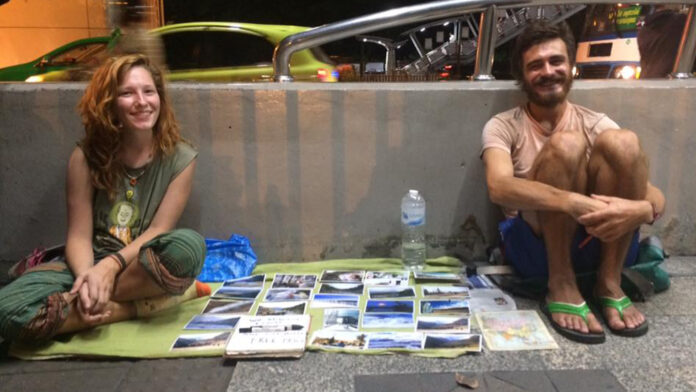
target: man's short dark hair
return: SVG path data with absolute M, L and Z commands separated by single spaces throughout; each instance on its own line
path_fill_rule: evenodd
M 516 39 L 511 58 L 511 73 L 518 83 L 522 83 L 524 73 L 523 70 L 523 54 L 531 47 L 547 41 L 560 38 L 564 41 L 567 49 L 567 54 L 571 67 L 575 62 L 575 39 L 568 25 L 564 22 L 553 24 L 545 19 L 529 21 L 528 25 Z

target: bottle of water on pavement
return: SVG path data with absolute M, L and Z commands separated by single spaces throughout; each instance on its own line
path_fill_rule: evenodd
M 402 260 L 405 267 L 412 270 L 422 269 L 425 263 L 426 252 L 425 233 L 426 210 L 425 201 L 417 190 L 411 190 L 402 198 L 401 205 L 402 239 Z

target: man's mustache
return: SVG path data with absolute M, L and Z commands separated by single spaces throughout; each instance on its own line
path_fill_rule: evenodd
M 566 79 L 566 77 L 556 76 L 545 76 L 540 78 L 533 84 L 536 86 L 541 86 L 556 83 L 564 83 Z

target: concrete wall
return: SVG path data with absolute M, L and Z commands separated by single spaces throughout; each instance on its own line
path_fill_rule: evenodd
M 308 260 L 354 256 L 397 256 L 399 252 L 399 200 L 409 188 L 420 189 L 426 198 L 430 256 L 453 253 L 465 258 L 483 258 L 487 244 L 493 243 L 499 211 L 488 203 L 479 151 L 481 128 L 491 115 L 520 103 L 524 99 L 512 82 L 476 83 L 348 84 L 261 84 L 249 85 L 175 84 L 170 89 L 183 132 L 200 150 L 194 191 L 180 225 L 195 228 L 208 237 L 224 238 L 233 232 L 248 236 L 262 261 Z M 0 84 L 0 258 L 17 258 L 37 246 L 65 241 L 65 163 L 82 131 L 75 107 L 85 84 Z M 574 84 L 571 100 L 606 113 L 620 124 L 637 131 L 651 160 L 651 181 L 665 191 L 669 203 L 664 218 L 648 230 L 659 234 L 673 254 L 696 254 L 695 177 L 691 171 L 695 166 L 696 81 L 585 81 Z

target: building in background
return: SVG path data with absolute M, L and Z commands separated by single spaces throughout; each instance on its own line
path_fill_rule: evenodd
M 121 9 L 135 1 L 125 0 L 16 0 L 11 0 L 0 6 L 0 68 L 30 61 L 62 45 L 78 39 L 109 35 Z M 152 28 L 162 25 L 162 0 L 141 0 L 136 3 L 146 8 L 148 19 L 145 23 Z

